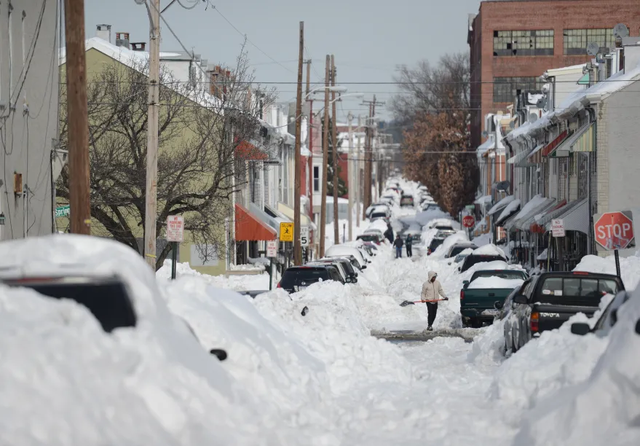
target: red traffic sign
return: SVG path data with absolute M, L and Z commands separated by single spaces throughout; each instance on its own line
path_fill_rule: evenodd
M 596 242 L 606 250 L 614 250 L 630 248 L 635 246 L 633 223 L 633 217 L 631 211 L 618 211 L 614 212 L 610 212 L 594 217 L 594 230 Z
M 470 228 L 474 227 L 475 223 L 475 219 L 474 217 L 470 215 L 467 215 L 463 217 L 462 222 L 464 227 L 466 228 Z

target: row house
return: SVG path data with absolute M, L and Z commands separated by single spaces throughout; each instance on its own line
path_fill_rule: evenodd
M 640 119 L 640 108 L 637 101 L 640 85 L 640 37 L 620 37 L 616 48 L 599 52 L 593 61 L 580 65 L 546 71 L 540 78 L 542 94 L 535 104 L 544 112 L 535 112 L 516 100 L 514 128 L 502 139 L 506 149 L 509 194 L 490 208 L 493 230 L 501 229 L 513 259 L 531 267 L 538 266 L 553 270 L 571 270 L 586 254 L 607 254 L 594 240 L 594 215 L 612 211 L 631 210 L 636 218 L 640 208 L 640 178 L 634 174 L 640 155 L 637 151 L 637 123 Z M 562 219 L 566 236 L 554 238 L 551 231 L 551 221 Z M 633 250 L 621 250 L 620 255 L 633 255 Z

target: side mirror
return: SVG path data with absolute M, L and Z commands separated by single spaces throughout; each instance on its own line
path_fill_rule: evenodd
M 448 265 L 452 265 L 452 262 L 448 262 Z
M 494 308 L 497 310 L 501 310 L 503 308 L 504 304 L 503 302 L 499 301 L 495 301 L 494 304 Z
M 301 314 L 302 316 L 306 316 L 306 314 L 307 314 L 309 310 L 307 306 L 306 306 L 302 308 Z
M 519 295 L 515 296 L 513 301 L 517 304 L 528 304 L 528 300 L 526 296 L 522 295 Z
M 591 330 L 590 326 L 586 323 L 584 323 L 576 322 L 571 325 L 571 333 L 576 335 L 583 336 L 589 333 Z
M 219 349 L 211 349 L 210 352 L 210 354 L 215 356 L 219 359 L 217 360 L 223 361 L 227 359 L 227 353 L 225 350 Z
M 458 267 L 458 272 L 461 272 L 461 267 Z
M 469 280 L 465 280 L 461 283 L 463 283 L 463 288 L 467 288 L 469 284 Z

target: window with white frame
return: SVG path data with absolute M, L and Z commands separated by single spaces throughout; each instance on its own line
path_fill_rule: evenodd
M 313 167 L 313 191 L 315 192 L 319 192 L 320 190 L 320 170 L 318 165 L 314 166 Z

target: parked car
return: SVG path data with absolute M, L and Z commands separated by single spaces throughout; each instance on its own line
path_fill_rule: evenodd
M 503 304 L 505 300 L 515 288 L 520 288 L 528 277 L 525 271 L 518 269 L 492 269 L 488 270 L 479 270 L 474 272 L 470 279 L 463 282 L 463 287 L 460 292 L 460 300 L 462 321 L 464 326 L 477 328 L 486 323 L 491 323 L 499 311 L 497 303 Z
M 377 255 L 378 251 L 378 245 L 368 242 L 366 242 L 362 245 L 365 247 L 369 249 L 370 255 L 375 256 Z
M 458 242 L 450 247 L 449 251 L 444 257 L 447 258 L 455 257 L 462 252 L 468 249 L 474 250 L 478 248 L 474 243 L 470 242 Z
M 409 230 L 407 230 L 403 235 L 403 238 L 406 242 L 407 235 L 411 235 L 412 238 L 411 241 L 412 246 L 420 243 L 422 239 L 421 236 L 421 231 Z
M 442 238 L 434 237 L 430 243 L 427 250 L 427 255 L 430 255 L 444 242 L 445 238 Z
M 379 206 L 375 208 L 372 211 L 369 216 L 370 221 L 373 221 L 377 219 L 388 219 L 391 217 L 391 213 L 388 207 L 384 206 Z
M 458 232 L 452 229 L 439 229 L 435 237 L 442 238 L 446 238 L 451 235 L 453 235 L 457 233 Z
M 348 258 L 342 257 L 335 257 L 333 258 L 324 258 L 314 261 L 314 263 L 336 263 L 340 265 L 345 274 L 345 283 L 357 283 L 358 274 L 354 268 L 351 262 Z
M 342 264 L 338 258 L 331 259 L 330 257 L 325 259 L 315 260 L 311 262 L 306 263 L 305 266 L 322 266 L 331 265 L 335 266 L 338 270 L 341 276 L 343 283 L 352 283 L 351 277 L 344 268 Z
M 315 283 L 322 281 L 335 281 L 341 283 L 345 283 L 336 265 L 316 265 L 314 266 L 297 266 L 288 268 L 283 274 L 281 279 L 277 286 L 285 290 L 290 293 L 297 292 Z
M 411 195 L 402 195 L 400 202 L 400 206 L 403 207 L 413 207 L 414 205 L 414 197 Z
M 448 264 L 451 265 L 454 263 L 459 264 L 461 264 L 467 256 L 468 256 L 474 251 L 471 249 L 466 249 L 460 253 L 453 258 L 453 261 L 449 261 Z
M 384 241 L 384 236 L 380 234 L 376 233 L 364 233 L 357 236 L 355 240 L 361 240 L 364 242 L 370 242 L 379 245 Z
M 499 254 L 477 254 L 473 252 L 465 258 L 462 264 L 459 268 L 459 272 L 465 272 L 473 266 L 479 263 L 488 262 L 501 261 L 506 262 L 507 258 Z
M 359 269 L 365 269 L 368 262 L 362 254 L 356 247 L 345 245 L 334 245 L 327 249 L 325 253 L 325 257 L 335 257 L 354 256 L 359 264 Z
M 575 272 L 548 272 L 533 276 L 523 284 L 518 294 L 513 297 L 511 310 L 508 317 L 509 323 L 505 325 L 505 349 L 516 351 L 534 337 L 545 331 L 558 328 L 572 316 L 580 312 L 590 317 L 594 314 L 598 307 L 602 298 L 606 294 L 616 294 L 624 289 L 624 285 L 620 278 L 614 275 L 574 271 Z

